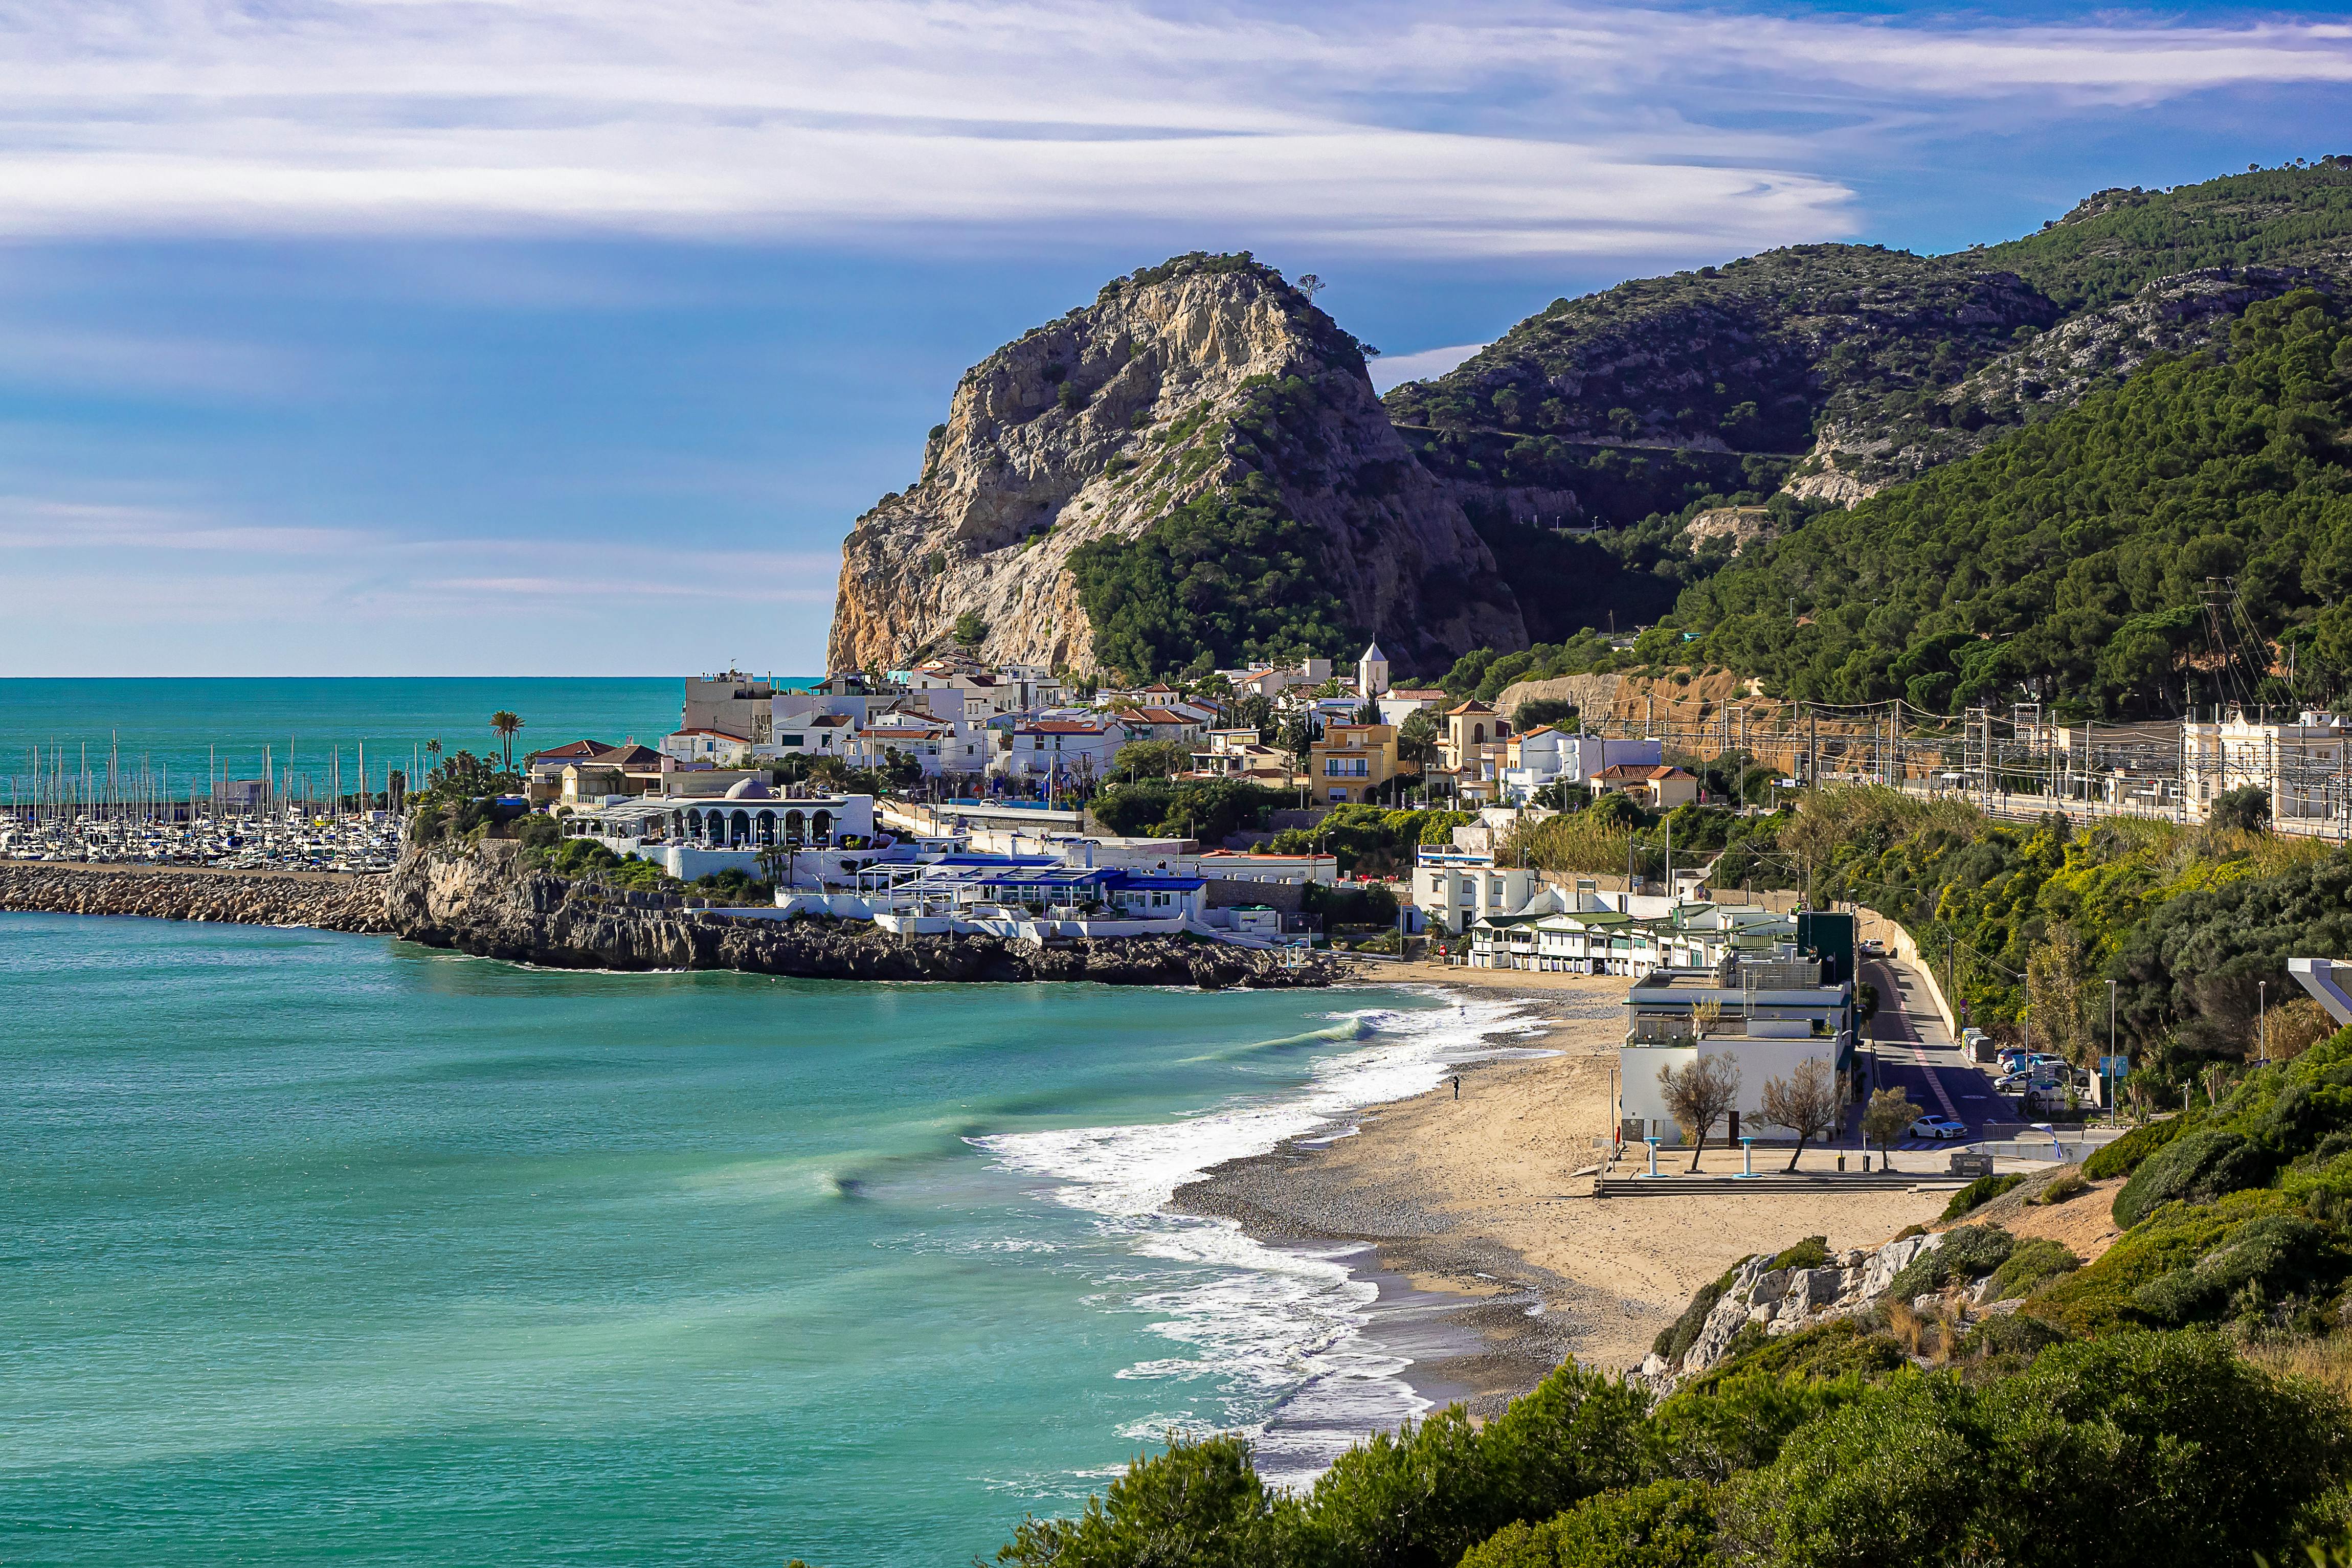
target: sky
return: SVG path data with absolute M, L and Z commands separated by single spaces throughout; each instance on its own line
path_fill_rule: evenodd
M 1513 3 L 1262 5 L 558 0 L 0 0 L 0 675 L 649 674 L 733 667 L 797 673 L 821 669 L 842 535 L 871 501 L 907 484 L 963 369 L 1004 341 L 1093 297 L 1104 279 L 1184 250 L 1238 250 L 1327 281 L 1318 303 L 1374 345 L 1379 384 L 1439 372 L 1552 299 L 1785 244 L 1841 238 L 1935 252 L 2030 232 L 2095 188 L 2168 184 L 2352 149 L 2352 26 L 2341 12 L 2247 7 Z

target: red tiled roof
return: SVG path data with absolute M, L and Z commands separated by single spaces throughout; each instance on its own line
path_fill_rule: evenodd
M 568 760 L 591 756 L 612 749 L 607 743 L 591 740 L 583 739 L 560 746 L 529 753 L 525 760 L 527 764 L 545 760 Z
M 1160 707 L 1139 708 L 1134 710 L 1134 717 L 1143 721 L 1154 724 L 1198 724 L 1200 721 L 1189 715 Z
M 1482 701 L 1473 699 L 1448 710 L 1448 717 L 1468 714 L 1492 714 L 1496 710 Z

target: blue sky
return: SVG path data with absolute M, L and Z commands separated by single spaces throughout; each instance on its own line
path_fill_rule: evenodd
M 0 14 L 0 674 L 652 673 L 724 665 L 803 671 L 820 665 L 841 534 L 876 496 L 906 484 L 963 367 L 1024 329 L 1091 298 L 1103 278 L 1188 248 L 1242 249 L 1328 282 L 1320 302 L 1396 365 L 1429 367 L 1559 296 L 1780 244 L 1842 237 L 1936 251 L 2027 232 L 2096 187 L 2170 184 L 2352 148 L 2352 28 L 2338 13 L 2229 7 L 1795 5 L 933 4 L 778 5 L 742 0 L 12 0 Z

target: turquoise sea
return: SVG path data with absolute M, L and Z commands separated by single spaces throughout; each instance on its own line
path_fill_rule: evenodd
M 484 755 L 497 747 L 487 721 L 502 709 L 523 718 L 517 754 L 587 737 L 615 744 L 632 739 L 649 745 L 677 726 L 683 696 L 681 677 L 617 679 L 482 678 L 205 678 L 0 679 L 0 797 L 8 778 L 30 776 L 37 747 L 45 760 L 60 748 L 71 771 L 87 760 L 99 771 L 112 755 L 121 773 L 170 779 L 174 799 L 213 768 L 223 777 L 259 777 L 267 747 L 272 767 L 310 773 L 324 790 L 331 757 L 340 754 L 341 778 L 355 781 L 360 747 L 366 747 L 371 780 L 387 764 L 407 769 L 430 739 Z
M 1193 1172 L 1422 1087 L 1511 1026 L 1501 1010 L 1400 991 L 1213 994 L 1097 988 L 863 986 L 719 974 L 632 976 L 539 972 L 359 936 L 121 920 L 0 914 L 0 1069 L 10 1088 L 0 1139 L 8 1223 L 0 1261 L 0 1563 L 535 1564 L 955 1564 L 992 1552 L 1025 1512 L 1067 1511 L 1171 1427 L 1255 1431 L 1276 1475 L 1307 1477 L 1349 1440 L 1418 1409 L 1396 1356 L 1362 1334 L 1373 1289 L 1333 1254 L 1268 1250 L 1225 1225 L 1166 1215 L 1169 1193 Z

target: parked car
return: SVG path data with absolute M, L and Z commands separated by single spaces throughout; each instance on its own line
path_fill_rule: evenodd
M 1963 1138 L 1969 1134 L 1969 1128 L 1964 1121 L 1937 1114 L 1929 1114 L 1920 1118 L 1912 1124 L 1908 1134 L 1914 1137 L 1944 1140 Z
M 1861 952 L 1866 954 L 1882 954 L 1886 951 L 1884 942 L 1879 939 L 1871 938 L 1863 940 L 1860 945 Z

